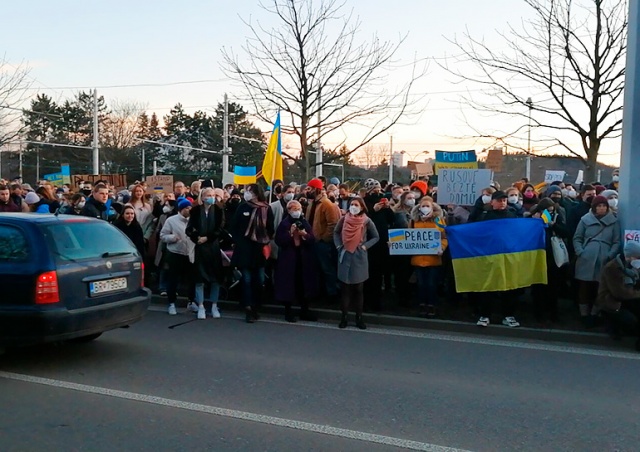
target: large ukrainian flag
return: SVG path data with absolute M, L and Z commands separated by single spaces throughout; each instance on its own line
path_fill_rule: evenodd
M 457 293 L 503 291 L 527 287 L 536 284 L 547 284 L 547 272 L 545 242 L 545 229 L 543 221 L 539 219 L 502 219 L 447 227 L 448 246 L 451 253 L 456 283 Z
M 265 153 L 262 168 L 262 175 L 265 179 L 268 185 L 271 186 L 274 180 L 283 180 L 283 164 L 281 142 L 280 117 L 280 113 L 279 111 L 277 117 L 270 140 Z

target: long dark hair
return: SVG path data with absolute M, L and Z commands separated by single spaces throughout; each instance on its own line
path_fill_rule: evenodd
M 254 183 L 246 186 L 245 185 L 245 190 L 247 190 L 254 194 L 258 202 L 266 202 L 264 191 L 260 185 Z
M 137 220 L 137 217 L 135 213 L 135 208 L 131 205 L 125 205 L 118 219 L 116 220 L 115 225 L 119 227 L 121 226 L 126 227 L 127 225 L 126 221 L 124 218 L 124 213 L 129 209 L 133 210 L 134 214 L 134 218 L 130 225 L 130 226 L 134 226 L 139 224 Z

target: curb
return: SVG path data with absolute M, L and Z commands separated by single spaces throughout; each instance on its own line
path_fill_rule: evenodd
M 478 327 L 475 323 L 389 315 L 375 314 L 365 314 L 365 320 L 367 324 L 391 327 L 396 327 L 443 332 L 469 334 L 484 337 L 494 337 L 531 340 L 611 347 L 614 343 L 606 334 L 554 329 L 545 329 L 521 327 L 511 328 L 501 325 L 492 325 L 487 328 Z M 320 320 L 338 322 L 341 315 L 340 311 L 325 309 L 314 309 Z M 284 317 L 284 307 L 280 305 L 264 305 L 259 312 L 267 314 Z M 241 311 L 238 301 L 218 301 L 218 306 L 224 310 L 233 311 Z M 151 303 L 154 305 L 167 306 L 167 298 L 153 294 Z M 186 307 L 187 299 L 183 297 L 178 297 L 178 306 Z

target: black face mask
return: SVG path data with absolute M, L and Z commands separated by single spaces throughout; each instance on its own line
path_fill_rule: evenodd
M 591 196 L 587 198 L 585 202 L 589 204 L 592 204 L 593 200 L 595 197 L 596 196 Z
M 238 205 L 241 201 L 242 200 L 235 198 L 233 198 L 229 200 L 229 204 L 233 206 L 234 206 Z
M 281 194 L 282 192 L 283 186 L 281 185 L 277 185 L 274 190 L 276 194 Z
M 367 195 L 368 198 L 376 202 L 376 203 L 380 201 L 384 196 L 383 194 L 379 193 L 376 194 L 374 193 Z
M 92 190 L 90 189 L 83 189 L 82 192 L 86 197 L 91 196 L 92 192 Z
M 557 197 L 553 196 L 555 197 L 550 197 L 550 198 L 553 202 L 558 203 L 561 201 L 562 197 Z

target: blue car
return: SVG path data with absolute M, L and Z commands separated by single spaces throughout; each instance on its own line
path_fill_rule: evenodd
M 144 264 L 136 248 L 121 231 L 104 221 L 77 216 L 19 213 L 0 213 L 0 348 L 68 340 L 89 341 L 97 338 L 105 331 L 130 325 L 141 320 L 147 311 L 152 293 L 144 287 Z

